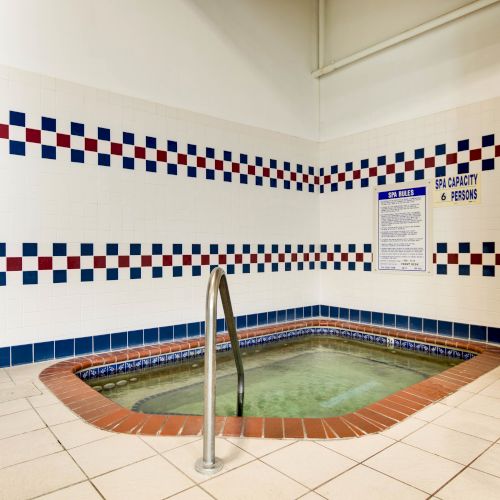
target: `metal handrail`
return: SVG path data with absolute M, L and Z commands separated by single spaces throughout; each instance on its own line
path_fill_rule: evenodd
M 230 297 L 225 271 L 221 267 L 216 267 L 211 272 L 208 284 L 206 297 L 205 346 L 204 416 L 203 425 L 203 457 L 197 460 L 194 469 L 204 474 L 214 474 L 222 469 L 223 463 L 220 459 L 215 457 L 215 418 L 216 396 L 216 344 L 217 322 L 217 306 L 218 292 L 220 294 L 237 370 L 238 381 L 237 392 L 237 415 L 242 417 L 243 411 L 244 389 L 244 373 Z

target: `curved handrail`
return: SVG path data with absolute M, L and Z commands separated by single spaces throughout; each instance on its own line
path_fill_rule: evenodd
M 216 345 L 217 323 L 217 304 L 218 294 L 220 294 L 236 366 L 238 379 L 237 402 L 237 415 L 242 416 L 243 412 L 244 390 L 244 373 L 234 317 L 225 272 L 222 268 L 216 267 L 211 272 L 208 284 L 206 297 L 205 346 L 204 416 L 203 427 L 203 457 L 197 461 L 195 467 L 197 471 L 206 474 L 212 474 L 218 472 L 223 466 L 222 461 L 215 457 L 215 418 L 216 396 Z

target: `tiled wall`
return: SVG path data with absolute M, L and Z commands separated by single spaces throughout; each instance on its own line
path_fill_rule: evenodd
M 0 299 L 2 363 L 45 359 L 162 339 L 160 325 L 185 325 L 177 329 L 188 335 L 201 333 L 206 280 L 211 267 L 221 264 L 228 273 L 235 312 L 240 318 L 266 315 L 266 321 L 282 321 L 278 311 L 314 311 L 314 304 L 337 304 L 341 311 L 359 311 L 359 321 L 368 319 L 366 311 L 382 311 L 399 318 L 438 318 L 441 323 L 496 328 L 500 325 L 499 251 L 500 247 L 499 157 L 499 99 L 321 144 L 227 122 L 3 67 L 0 73 L 0 183 L 7 188 L 0 200 Z M 379 273 L 372 268 L 373 220 L 373 193 L 370 187 L 453 174 L 481 172 L 481 204 L 433 209 L 434 266 L 431 275 L 406 277 Z M 485 331 L 481 340 L 497 341 Z M 379 313 L 372 313 L 369 319 L 377 324 Z
M 500 102 L 500 98 L 482 102 L 320 144 L 321 184 L 321 237 L 324 242 L 340 238 L 351 239 L 355 237 L 374 242 L 374 189 L 363 189 L 466 173 L 480 173 L 480 203 L 468 205 L 432 206 L 433 264 L 430 275 L 411 276 L 374 271 L 363 275 L 325 272 L 321 274 L 322 302 L 338 304 L 350 308 L 389 311 L 402 315 L 440 318 L 444 321 L 499 326 L 500 322 L 500 266 Z

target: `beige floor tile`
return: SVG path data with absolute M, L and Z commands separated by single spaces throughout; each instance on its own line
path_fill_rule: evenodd
M 479 413 L 493 417 L 500 418 L 500 399 L 477 394 L 472 397 L 459 405 L 459 408 Z
M 162 457 L 155 456 L 145 460 L 122 468 L 93 479 L 93 483 L 107 500 L 134 500 L 138 499 L 145 500 L 160 500 L 181 491 L 195 484 Z
M 199 436 L 194 437 L 172 436 L 141 436 L 141 439 L 151 446 L 160 453 L 179 447 L 192 442 L 202 440 Z
M 358 462 L 361 462 L 373 455 L 393 444 L 394 440 L 380 434 L 372 434 L 361 437 L 337 440 L 321 441 L 318 443 L 327 447 L 349 458 Z
M 53 405 L 51 404 L 59 403 L 60 405 L 60 400 L 55 396 L 51 393 L 44 393 L 39 395 L 28 398 L 32 406 L 36 408 L 44 406 Z
M 427 422 L 414 418 L 410 417 L 399 423 L 380 433 L 382 435 L 390 438 L 395 440 L 399 440 L 405 437 L 423 426 Z
M 462 387 L 462 390 L 469 392 L 475 393 L 475 394 L 481 391 L 490 385 L 495 381 L 495 378 L 487 375 L 485 375 Z
M 74 420 L 78 419 L 79 417 L 65 406 L 61 403 L 58 403 L 47 406 L 43 406 L 36 409 L 41 418 L 45 421 L 47 425 L 51 426 Z
M 89 477 L 94 477 L 144 459 L 154 455 L 154 451 L 136 436 L 119 435 L 115 435 L 111 437 L 73 448 L 68 451 Z
M 12 380 L 17 383 L 20 383 L 33 380 L 38 379 L 39 374 L 46 368 L 54 363 L 53 359 L 45 362 L 39 362 L 31 364 L 20 365 L 14 367 L 6 368 L 7 373 Z
M 324 496 L 320 495 L 317 493 L 313 491 L 310 491 L 310 492 L 300 497 L 300 500 L 324 500 Z
M 486 396 L 496 398 L 500 398 L 500 380 L 497 380 L 487 387 L 481 391 L 480 391 L 479 395 Z
M 37 500 L 102 500 L 102 498 L 90 481 L 84 481 L 86 482 L 79 483 L 70 487 L 53 492 L 38 498 Z
M 203 488 L 216 498 L 220 500 L 288 500 L 297 498 L 307 493 L 307 489 L 301 485 L 270 467 L 257 460 L 224 474 L 211 479 L 203 484 Z
M 347 458 L 312 441 L 299 441 L 292 445 L 272 453 L 262 458 L 262 461 L 311 489 L 316 487 L 348 469 L 357 463 Z
M 68 449 L 102 439 L 117 435 L 110 432 L 107 432 L 97 428 L 81 420 L 74 420 L 72 421 L 52 426 L 51 425 L 51 430 L 57 437 L 64 447 Z
M 0 470 L 0 500 L 13 500 L 29 498 L 45 494 L 84 480 L 85 476 L 66 452 L 60 452 Z
M 500 478 L 472 469 L 466 469 L 448 484 L 443 489 L 437 493 L 438 497 L 444 500 L 469 500 L 473 499 L 488 500 L 497 500 L 500 496 Z
M 445 404 L 445 405 L 455 407 L 470 398 L 474 395 L 473 393 L 461 390 L 460 390 L 450 395 L 440 401 L 440 403 Z
M 363 465 L 359 465 L 348 471 L 322 486 L 317 491 L 323 496 L 329 499 L 369 500 L 410 500 L 425 499 L 428 495 L 425 493 Z
M 47 428 L 17 435 L 4 439 L 0 441 L 0 469 L 12 465 L 30 460 L 57 452 L 62 451 L 63 449 L 53 435 Z
M 4 402 L 32 396 L 39 395 L 40 391 L 31 383 L 23 383 L 21 384 L 3 384 L 0 387 L 0 402 Z
M 258 458 L 273 452 L 279 449 L 290 445 L 294 443 L 294 440 L 272 439 L 248 438 L 226 438 L 232 443 Z
M 0 417 L 0 439 L 27 432 L 45 427 L 45 424 L 34 410 L 31 409 L 6 415 Z
M 1 416 L 29 409 L 31 409 L 31 407 L 27 400 L 23 398 L 5 402 L 0 404 L 0 416 Z
M 405 443 L 454 461 L 458 462 L 462 464 L 467 464 L 477 457 L 492 444 L 486 440 L 453 430 L 432 424 L 429 424 L 401 440 Z
M 425 421 L 430 422 L 449 411 L 450 407 L 444 404 L 440 403 L 435 403 L 414 414 L 414 417 Z
M 500 427 L 498 424 L 498 419 L 488 416 L 454 407 L 451 411 L 433 421 L 434 424 L 449 428 L 491 441 L 496 441 L 500 436 Z
M 462 468 L 459 464 L 402 443 L 397 443 L 367 460 L 366 465 L 390 476 L 429 493 L 433 492 L 441 486 L 458 472 Z
M 194 468 L 195 463 L 202 455 L 202 440 L 193 442 L 166 452 L 163 455 L 173 464 L 195 481 L 199 482 L 205 481 L 210 477 L 196 472 Z M 222 471 L 218 473 L 219 475 L 239 466 L 252 461 L 254 457 L 242 450 L 225 439 L 217 438 L 215 446 L 216 457 L 221 459 L 225 463 Z
M 495 444 L 482 455 L 474 462 L 471 465 L 472 468 L 495 475 L 500 477 L 500 444 Z
M 213 498 L 199 487 L 195 486 L 196 487 L 191 488 L 173 496 L 168 499 L 170 500 L 212 500 Z

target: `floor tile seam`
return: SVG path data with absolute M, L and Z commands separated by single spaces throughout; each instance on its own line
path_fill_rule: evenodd
M 298 442 L 297 438 L 293 440 L 281 439 L 278 441 L 282 442 L 288 442 L 287 444 L 283 446 L 276 450 L 273 450 L 269 452 L 259 456 L 257 456 L 246 450 L 244 448 L 233 442 L 228 440 L 227 438 L 223 438 L 231 444 L 238 447 L 239 448 L 246 453 L 247 453 L 252 456 L 256 459 L 260 459 L 268 456 L 274 453 L 282 450 Z M 268 439 L 264 438 L 248 438 L 236 437 L 236 439 L 258 439 L 264 441 L 268 441 Z
M 63 449 L 63 451 L 73 462 L 76 466 L 89 481 L 91 479 L 90 478 L 86 472 L 83 469 L 77 462 L 71 454 L 66 448 L 63 444 L 58 438 L 49 426 L 47 424 L 47 427 L 49 431 L 57 442 L 60 444 Z M 38 413 L 36 407 L 35 409 L 30 401 L 29 402 L 35 412 L 41 417 Z
M 105 500 L 101 493 L 99 492 L 90 480 L 86 479 L 76 483 L 71 484 L 62 488 L 55 490 L 52 491 L 48 493 L 43 493 L 42 495 L 38 495 L 34 497 L 31 497 L 30 500 L 35 500 L 41 498 L 42 498 L 46 495 L 52 493 L 66 490 L 76 485 L 88 483 L 96 492 L 99 496 Z
M 42 420 L 43 426 L 20 432 L 10 435 L 4 437 L 0 439 L 0 444 L 4 439 L 8 439 L 14 437 L 19 436 L 30 433 L 31 432 L 44 429 L 50 427 L 43 422 Z
M 393 438 L 388 438 L 390 437 L 382 436 L 393 441 L 393 442 L 389 444 L 384 448 L 376 452 L 375 452 L 371 455 L 360 461 L 345 454 L 340 451 L 336 450 L 334 450 L 325 445 L 320 441 L 316 441 L 316 443 L 331 451 L 333 451 L 338 454 L 353 461 L 357 462 L 358 465 L 362 464 L 366 461 L 385 450 L 386 450 L 391 447 L 399 441 L 394 440 Z M 346 439 L 357 439 L 355 438 L 343 438 Z M 326 440 L 322 441 L 325 442 Z
M 308 492 L 313 491 L 318 488 L 347 471 L 357 466 L 359 464 L 355 462 L 351 467 L 345 471 L 339 473 L 318 485 L 311 487 L 304 484 L 297 479 L 291 476 L 285 472 L 279 469 L 275 466 L 264 461 L 259 459 L 256 460 L 271 468 L 280 474 L 300 485 L 308 490 Z M 334 450 L 329 450 L 332 451 Z
M 447 406 L 447 410 L 439 416 L 435 417 L 431 420 L 424 420 L 423 418 L 419 418 L 418 416 L 418 412 L 414 413 L 416 414 L 411 415 L 411 417 L 423 421 L 427 423 L 431 423 L 435 420 L 445 415 L 451 411 L 453 409 L 457 407 L 452 407 L 448 405 L 444 405 Z M 437 401 L 434 403 L 418 411 L 424 411 L 430 408 L 434 405 L 439 404 L 444 404 L 440 402 L 443 400 Z
M 4 466 L 0 466 L 0 471 L 3 471 L 13 467 L 17 466 L 38 460 L 47 457 L 58 454 L 62 452 L 68 452 L 62 446 L 61 443 L 57 442 L 61 447 L 59 450 L 48 453 L 41 455 L 25 460 L 24 460 L 17 462 Z
M 171 494 L 165 497 L 161 497 L 163 498 L 160 500 L 167 500 L 172 498 L 189 490 L 200 486 L 196 484 L 195 484 L 188 487 Z M 215 500 L 217 500 L 216 497 L 215 497 L 207 492 L 206 492 L 209 496 Z M 206 491 L 204 490 L 203 490 L 204 492 Z
M 433 422 L 434 425 L 450 430 L 454 430 L 455 431 L 466 435 L 469 436 L 482 439 L 487 441 L 494 442 L 497 440 L 495 438 L 494 440 L 487 438 L 483 437 L 473 434 L 471 434 L 462 430 L 458 430 L 450 427 L 447 427 L 446 425 Z M 491 417 L 489 418 L 493 418 L 495 417 Z M 496 419 L 499 420 L 500 420 L 500 419 Z
M 494 418 L 500 420 L 500 413 L 498 416 L 487 413 L 486 413 L 483 411 L 478 410 L 474 409 L 465 408 L 460 405 L 456 407 L 458 409 L 468 411 L 492 418 Z
M 428 496 L 428 498 L 432 497 L 433 493 L 430 493 L 418 487 L 400 479 L 390 475 L 383 471 L 377 469 L 369 464 L 363 463 L 364 466 L 376 472 L 394 480 L 411 488 L 418 491 L 423 493 Z
M 500 475 L 497 476 L 497 475 L 489 473 L 489 472 L 478 469 L 477 469 L 472 465 L 478 460 L 486 453 L 500 442 L 500 438 L 498 440 L 494 442 L 479 455 L 470 462 L 467 466 L 467 467 L 489 475 L 493 477 L 498 478 L 500 479 Z
M 163 453 L 167 453 L 173 450 L 176 450 L 200 440 L 202 438 L 198 435 L 195 440 L 194 438 L 193 440 L 183 444 L 178 445 L 163 451 L 156 450 L 153 446 L 144 439 L 149 437 L 154 438 L 163 438 L 168 440 L 171 437 L 184 437 L 189 438 L 189 436 L 149 436 L 137 434 L 137 437 L 143 442 L 147 445 L 154 449 L 158 454 L 162 455 Z

